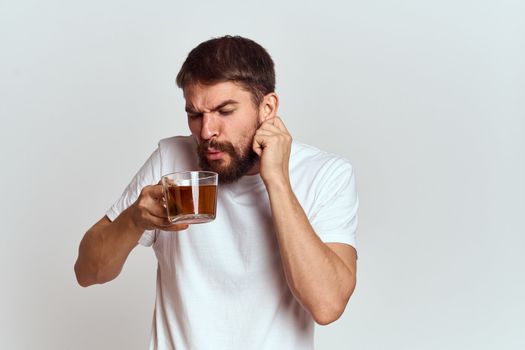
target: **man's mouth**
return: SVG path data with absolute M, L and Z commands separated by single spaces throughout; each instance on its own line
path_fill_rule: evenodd
M 215 160 L 222 159 L 224 152 L 213 149 L 208 149 L 206 153 L 206 156 L 208 160 Z

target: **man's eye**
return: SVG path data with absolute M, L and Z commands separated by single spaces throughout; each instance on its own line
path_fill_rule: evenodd
M 220 115 L 225 116 L 229 115 L 233 113 L 233 110 L 221 110 L 219 111 Z
M 202 115 L 200 114 L 192 114 L 188 113 L 188 118 L 191 119 L 196 119 L 200 117 Z

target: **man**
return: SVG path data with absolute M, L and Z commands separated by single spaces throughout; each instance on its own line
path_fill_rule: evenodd
M 294 141 L 277 113 L 279 102 L 275 89 L 274 63 L 264 48 L 247 38 L 226 36 L 204 42 L 190 52 L 177 77 L 177 84 L 183 91 L 191 136 L 164 139 L 136 175 L 121 197 L 81 240 L 75 271 L 79 284 L 85 286 L 109 281 L 118 276 L 129 253 L 138 243 L 153 247 L 158 260 L 157 289 L 150 349 L 313 349 L 314 321 L 325 326 L 340 317 L 355 287 L 356 273 L 355 236 L 358 204 L 352 167 L 346 160 Z M 217 217 L 213 222 L 199 225 L 172 225 L 167 218 L 162 188 L 158 183 L 162 175 L 172 172 L 197 169 L 210 170 L 219 173 Z

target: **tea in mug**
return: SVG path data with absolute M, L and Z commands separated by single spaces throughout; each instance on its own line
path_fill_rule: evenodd
M 165 189 L 166 204 L 169 220 L 174 223 L 203 223 L 215 220 L 217 195 L 217 185 L 204 185 L 185 186 L 175 185 L 167 185 Z

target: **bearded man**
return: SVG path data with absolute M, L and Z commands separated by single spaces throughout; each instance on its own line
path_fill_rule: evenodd
M 100 221 L 87 231 L 80 244 L 75 270 L 78 282 L 82 286 L 105 283 L 118 276 L 131 250 L 139 244 L 153 247 L 158 261 L 157 286 L 150 349 L 294 349 L 313 349 L 314 322 L 325 325 L 337 320 L 343 312 L 355 288 L 357 255 L 355 247 L 358 202 L 352 166 L 347 160 L 293 140 L 283 122 L 277 115 L 279 99 L 275 91 L 274 63 L 265 49 L 253 41 L 242 37 L 225 36 L 203 42 L 190 52 L 177 77 L 177 84 L 183 91 L 191 136 L 176 136 L 159 141 L 158 147 L 134 177 L 121 196 Z M 160 178 L 165 174 L 188 170 L 208 170 L 218 173 L 217 215 L 213 222 L 197 225 L 174 224 L 168 221 Z

